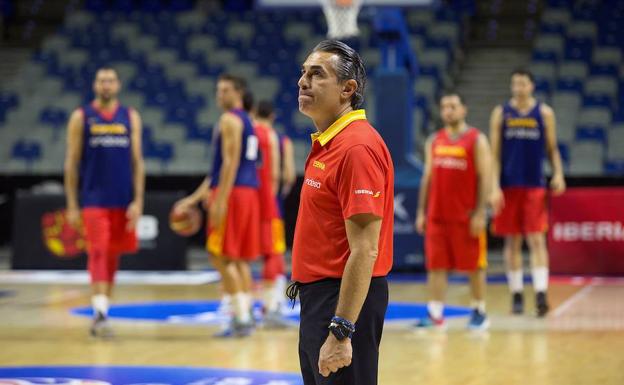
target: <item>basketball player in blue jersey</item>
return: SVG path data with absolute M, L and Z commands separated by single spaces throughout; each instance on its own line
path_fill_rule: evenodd
M 503 254 L 507 265 L 507 276 L 512 298 L 512 312 L 517 315 L 524 312 L 522 256 L 522 241 L 526 239 L 530 252 L 533 284 L 536 295 L 536 312 L 539 317 L 545 316 L 549 309 L 547 297 L 548 281 L 548 253 L 545 234 L 548 222 L 546 202 L 547 197 L 543 172 L 543 161 L 546 154 L 549 158 L 553 173 L 550 183 L 551 191 L 557 195 L 563 193 L 566 188 L 560 154 L 557 145 L 555 115 L 551 107 L 536 100 L 533 95 L 534 87 L 534 79 L 531 73 L 525 70 L 515 70 L 511 77 L 511 88 L 512 98 L 502 106 L 497 106 L 492 113 L 490 123 L 490 137 L 493 154 L 493 172 L 494 178 L 491 202 L 495 215 L 493 226 L 494 233 L 505 237 Z
M 223 112 L 215 129 L 213 171 L 192 194 L 176 203 L 176 209 L 183 211 L 203 201 L 208 201 L 208 229 L 206 246 L 214 266 L 221 273 L 224 292 L 232 299 L 234 313 L 228 329 L 217 335 L 225 337 L 249 335 L 253 329 L 252 306 L 252 277 L 249 263 L 260 255 L 260 214 L 256 162 L 258 158 L 258 140 L 255 135 L 251 120 L 243 109 L 243 96 L 245 92 L 245 81 L 235 76 L 224 74 L 219 77 L 216 95 L 217 101 Z
M 91 103 L 73 111 L 68 124 L 67 149 L 65 163 L 65 187 L 68 222 L 75 227 L 83 225 L 87 244 L 88 268 L 91 278 L 94 319 L 90 332 L 95 337 L 106 337 L 112 335 L 107 320 L 109 304 L 121 253 L 136 253 L 138 246 L 135 230 L 136 225 L 143 212 L 145 174 L 141 146 L 141 120 L 137 111 L 119 104 L 120 81 L 115 70 L 111 68 L 102 68 L 97 71 L 93 87 L 96 99 Z

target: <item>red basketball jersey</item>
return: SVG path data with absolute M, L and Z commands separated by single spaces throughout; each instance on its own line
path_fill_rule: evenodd
M 445 128 L 440 130 L 433 140 L 431 147 L 432 164 L 427 213 L 428 220 L 444 222 L 467 222 L 477 203 L 477 175 L 475 165 L 474 149 L 479 133 L 478 129 L 470 127 L 458 138 L 452 139 Z

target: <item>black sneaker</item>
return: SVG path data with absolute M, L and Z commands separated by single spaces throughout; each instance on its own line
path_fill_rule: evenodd
M 549 306 L 546 294 L 546 292 L 537 292 L 536 295 L 536 312 L 537 316 L 541 318 L 546 316 L 549 310 Z
M 112 328 L 111 328 L 106 316 L 99 312 L 97 312 L 90 328 L 89 332 L 92 337 L 107 338 L 111 338 L 113 335 Z
M 524 300 L 523 293 L 519 292 L 514 292 L 512 295 L 512 314 L 523 314 L 524 312 Z

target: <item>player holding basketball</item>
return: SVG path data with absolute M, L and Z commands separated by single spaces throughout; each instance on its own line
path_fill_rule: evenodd
M 272 104 L 267 101 L 260 101 L 256 107 L 254 127 L 258 137 L 261 159 L 258 165 L 258 175 L 260 184 L 259 191 L 261 214 L 261 250 L 264 257 L 264 268 L 262 273 L 264 281 L 264 308 L 265 314 L 264 321 L 266 327 L 282 327 L 286 326 L 282 319 L 281 310 L 285 297 L 286 282 L 284 260 L 284 253 L 286 248 L 284 232 L 284 224 L 281 216 L 277 195 L 280 183 L 280 160 L 279 139 L 273 127 L 275 117 Z
M 68 123 L 67 148 L 65 163 L 65 187 L 68 222 L 75 227 L 83 224 L 87 243 L 88 265 L 91 280 L 94 320 L 90 330 L 92 336 L 108 337 L 112 333 L 107 321 L 109 303 L 121 254 L 137 252 L 138 246 L 135 229 L 143 210 L 145 173 L 141 147 L 141 120 L 137 111 L 119 104 L 118 97 L 120 83 L 117 72 L 113 68 L 104 67 L 97 71 L 93 86 L 95 100 L 73 112 Z
M 216 96 L 219 106 L 223 111 L 218 124 L 214 142 L 215 147 L 212 174 L 189 196 L 176 203 L 176 210 L 184 211 L 204 200 L 208 199 L 208 230 L 206 246 L 214 266 L 220 272 L 225 293 L 231 297 L 234 315 L 230 323 L 230 327 L 216 336 L 245 336 L 251 333 L 253 328 L 251 287 L 252 279 L 249 263 L 257 258 L 260 252 L 260 214 L 256 163 L 258 156 L 258 140 L 254 133 L 253 125 L 248 115 L 243 109 L 243 96 L 246 88 L 244 80 L 233 75 L 223 74 L 218 79 Z
M 496 107 L 491 114 L 490 127 L 490 137 L 493 154 L 493 187 L 491 201 L 496 215 L 493 226 L 494 233 L 505 237 L 504 254 L 507 265 L 507 274 L 509 286 L 512 296 L 512 313 L 521 314 L 524 310 L 523 289 L 522 246 L 523 236 L 526 240 L 530 251 L 533 283 L 536 294 L 536 312 L 539 317 L 545 316 L 549 309 L 547 297 L 548 281 L 548 254 L 545 236 L 548 220 L 547 216 L 545 179 L 543 173 L 543 160 L 546 151 L 552 167 L 553 175 L 549 185 L 555 195 L 565 192 L 565 182 L 560 154 L 557 146 L 555 116 L 552 108 L 545 104 L 537 101 L 533 95 L 534 81 L 532 74 L 525 70 L 515 70 L 511 76 L 511 88 L 512 98 L 503 105 Z
M 486 137 L 478 129 L 468 126 L 465 120 L 467 110 L 460 95 L 456 93 L 448 93 L 440 98 L 440 111 L 445 127 L 428 139 L 425 151 L 425 170 L 421 182 L 416 223 L 417 232 L 425 234 L 425 250 L 428 273 L 428 284 L 430 300 L 428 304 L 428 316 L 417 323 L 416 327 L 444 327 L 443 308 L 449 270 L 468 272 L 473 309 L 468 325 L 470 329 L 483 330 L 489 327 L 485 306 L 485 269 L 487 265 L 486 254 L 486 208 L 491 180 L 489 163 L 490 151 Z

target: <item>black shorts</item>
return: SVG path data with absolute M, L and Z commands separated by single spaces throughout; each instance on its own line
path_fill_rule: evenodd
M 388 301 L 388 284 L 385 277 L 372 278 L 368 294 L 356 324 L 356 331 L 352 340 L 353 353 L 352 364 L 333 373 L 328 377 L 323 377 L 318 370 L 319 351 L 329 334 L 328 326 L 336 310 L 341 281 L 337 279 L 330 279 L 302 285 L 298 288 L 301 304 L 301 315 L 299 349 L 300 363 L 304 385 L 377 385 L 379 348 Z

